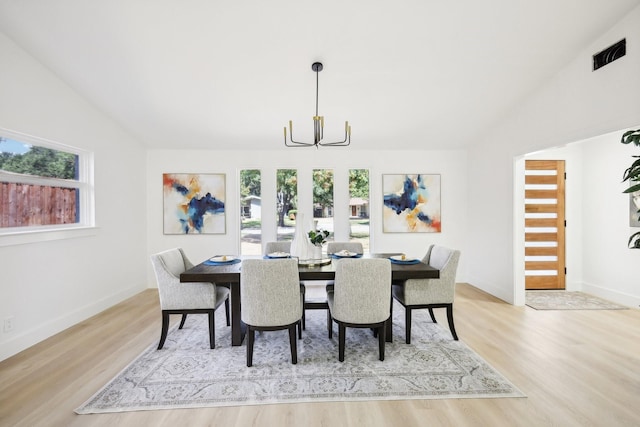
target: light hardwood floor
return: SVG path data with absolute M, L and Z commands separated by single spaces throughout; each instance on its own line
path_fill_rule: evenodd
M 435 426 L 640 426 L 640 310 L 542 311 L 509 305 L 467 284 L 457 286 L 455 309 L 456 327 L 459 337 L 526 394 L 527 398 L 417 400 L 294 404 L 131 412 L 112 414 L 76 415 L 73 411 L 160 336 L 160 316 L 156 290 L 148 290 L 17 355 L 0 363 L 0 426 L 226 426 Z M 438 321 L 446 325 L 443 310 L 436 310 Z

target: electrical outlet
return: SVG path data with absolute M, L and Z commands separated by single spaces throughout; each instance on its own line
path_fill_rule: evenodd
M 12 332 L 14 328 L 14 316 L 11 316 L 4 319 L 4 324 L 3 329 L 5 333 Z

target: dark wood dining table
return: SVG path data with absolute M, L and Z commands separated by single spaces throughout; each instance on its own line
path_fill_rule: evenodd
M 180 282 L 208 282 L 230 287 L 231 321 L 231 328 L 232 346 L 241 346 L 245 333 L 245 326 L 241 320 L 240 282 L 242 262 L 226 265 L 208 265 L 203 262 L 180 274 Z M 392 271 L 392 281 L 401 281 L 409 279 L 430 278 L 439 278 L 439 270 L 420 262 L 415 264 L 401 264 L 391 263 Z M 301 281 L 330 281 L 335 279 L 335 263 L 331 262 L 323 265 L 319 263 L 312 265 L 299 265 L 299 276 Z M 364 258 L 388 258 L 398 253 L 365 254 Z M 391 341 L 391 322 L 387 324 L 387 340 Z M 260 256 L 243 256 L 239 259 L 263 258 Z

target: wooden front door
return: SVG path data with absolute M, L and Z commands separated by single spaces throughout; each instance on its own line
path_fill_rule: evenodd
M 525 286 L 526 290 L 541 289 L 565 289 L 566 266 L 565 262 L 565 164 L 563 160 L 525 160 Z

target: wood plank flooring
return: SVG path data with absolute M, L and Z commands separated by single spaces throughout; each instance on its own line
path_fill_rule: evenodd
M 159 337 L 160 318 L 157 291 L 150 289 L 15 356 L 0 363 L 0 426 L 211 426 L 419 426 L 640 426 L 640 310 L 537 311 L 528 307 L 513 307 L 467 284 L 459 284 L 457 288 L 454 316 L 459 337 L 524 392 L 529 397 L 516 399 L 454 399 L 286 404 L 200 409 L 128 412 L 112 414 L 76 415 L 73 411 Z M 445 310 L 436 310 L 438 321 L 446 326 Z

